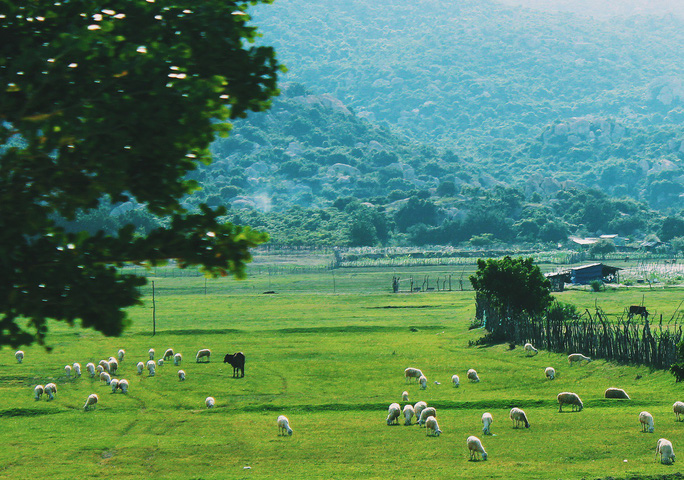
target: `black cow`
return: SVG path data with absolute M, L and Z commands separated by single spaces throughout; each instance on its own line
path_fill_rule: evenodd
M 241 374 L 240 377 L 244 377 L 245 356 L 242 352 L 238 352 L 233 354 L 226 354 L 224 358 L 224 363 L 229 363 L 233 368 L 233 377 L 237 376 L 239 370 Z
M 646 318 L 649 316 L 649 312 L 647 311 L 646 307 L 642 306 L 635 306 L 633 305 L 629 307 L 628 318 L 632 318 L 635 315 L 639 315 L 643 317 L 641 318 Z

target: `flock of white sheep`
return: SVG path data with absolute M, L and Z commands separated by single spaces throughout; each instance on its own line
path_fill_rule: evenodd
M 404 425 L 412 425 L 412 419 L 416 417 L 418 425 L 427 427 L 427 436 L 438 436 L 442 433 L 437 422 L 437 413 L 435 408 L 427 406 L 426 401 L 419 401 L 415 405 L 407 404 L 402 409 L 400 403 L 392 403 L 389 407 L 386 422 L 388 426 L 398 424 L 400 415 L 404 415 Z M 579 395 L 573 392 L 562 392 L 556 395 L 560 413 L 564 405 L 570 406 L 572 411 L 580 412 L 583 408 L 583 403 Z M 664 438 L 657 440 L 656 453 L 656 459 L 659 454 L 661 463 L 668 465 L 674 463 L 675 459 L 672 443 Z M 466 445 L 470 455 L 470 460 L 487 460 L 488 456 L 479 438 L 475 436 L 469 436 L 466 440 Z M 414 379 L 419 383 L 421 390 L 427 389 L 427 378 L 419 368 L 409 367 L 404 370 L 405 382 L 410 384 Z M 509 417 L 513 422 L 514 428 L 524 427 L 531 428 L 526 413 L 521 408 L 515 407 L 509 411 Z M 654 433 L 654 418 L 648 411 L 641 411 L 638 416 L 643 432 Z M 623 389 L 611 387 L 604 391 L 604 398 L 631 399 Z M 484 412 L 481 419 L 483 426 L 482 431 L 483 435 L 491 435 L 491 426 L 493 422 L 493 418 L 490 412 Z M 592 362 L 591 358 L 579 353 L 574 353 L 567 356 L 569 365 Z M 678 401 L 673 404 L 673 411 L 677 421 L 681 421 L 684 413 L 684 402 Z M 476 370 L 471 368 L 467 370 L 466 377 L 473 383 L 481 382 Z M 527 356 L 538 354 L 538 349 L 528 342 L 523 348 Z M 552 367 L 545 367 L 544 376 L 549 380 L 554 380 L 556 376 L 556 370 Z M 455 373 L 452 377 L 452 386 L 457 389 L 460 385 L 460 377 Z M 405 390 L 402 394 L 402 402 L 409 402 L 409 393 Z M 439 381 L 434 384 L 439 385 Z

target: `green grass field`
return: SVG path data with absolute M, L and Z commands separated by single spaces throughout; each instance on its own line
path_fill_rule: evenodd
M 310 293 L 305 289 L 264 296 L 263 288 L 236 282 L 231 288 L 202 291 L 203 278 L 162 278 L 156 304 L 157 336 L 151 337 L 151 302 L 131 310 L 132 324 L 122 338 L 106 338 L 87 330 L 53 324 L 49 341 L 54 349 L 49 355 L 40 347 L 27 347 L 24 363 L 16 364 L 12 349 L 0 349 L 0 456 L 0 479 L 18 479 L 48 476 L 52 479 L 95 478 L 111 479 L 354 478 L 556 478 L 571 479 L 671 474 L 679 468 L 653 462 L 657 438 L 670 438 L 677 454 L 684 442 L 684 422 L 677 423 L 671 410 L 674 400 L 684 400 L 684 392 L 669 373 L 640 367 L 615 365 L 598 360 L 586 365 L 569 367 L 565 356 L 546 352 L 527 359 L 520 347 L 511 350 L 505 345 L 482 348 L 467 346 L 483 332 L 468 329 L 474 310 L 473 292 L 443 292 L 391 295 L 370 280 L 343 283 L 345 293 Z M 648 291 L 565 292 L 558 297 L 587 309 L 599 301 L 607 312 L 631 303 L 652 302 L 663 312 L 674 312 L 684 295 L 683 289 L 668 289 L 650 297 Z M 112 394 L 110 388 L 91 378 L 66 379 L 63 368 L 67 363 L 96 361 L 115 355 L 120 347 L 128 352 L 117 377 L 131 381 L 129 395 Z M 443 435 L 429 438 L 419 426 L 386 426 L 388 404 L 401 401 L 402 390 L 409 391 L 411 404 L 423 399 L 436 408 Z M 176 367 L 169 363 L 158 368 L 156 377 L 135 374 L 135 363 L 145 359 L 151 346 L 160 354 L 169 346 L 183 354 L 187 381 L 178 382 Z M 584 399 L 585 409 L 578 413 L 558 413 L 555 396 L 562 391 L 574 391 Z M 488 462 L 469 462 L 464 440 L 470 435 L 479 435 L 490 456 Z M 222 364 L 223 354 L 240 350 L 247 354 L 246 377 L 233 379 L 231 366 Z M 402 370 L 409 366 L 420 367 L 429 379 L 427 390 L 405 383 Z M 59 389 L 55 401 L 33 401 L 33 385 L 57 382 Z M 526 410 L 532 428 L 514 429 L 507 412 L 515 405 Z M 655 416 L 655 434 L 641 433 L 637 416 L 644 409 Z M 629 401 L 603 399 L 603 391 L 610 386 L 623 387 L 633 398 Z M 275 418 L 286 414 L 294 431 L 293 437 L 279 437 Z M 494 416 L 493 436 L 482 436 L 480 417 L 487 410 Z M 211 348 L 214 353 L 211 364 L 195 364 L 194 355 L 199 348 Z M 97 393 L 101 399 L 95 411 L 83 412 L 83 405 L 89 393 Z M 473 385 L 464 378 L 467 369 L 475 368 L 483 381 Z M 316 274 L 281 279 L 285 281 L 317 283 Z M 544 378 L 544 367 L 553 365 L 559 374 L 553 382 Z M 210 395 L 217 399 L 216 409 L 206 410 L 203 400 Z M 449 381 L 454 372 L 461 377 L 461 388 L 453 388 Z M 330 272 L 318 276 L 318 282 L 329 281 Z

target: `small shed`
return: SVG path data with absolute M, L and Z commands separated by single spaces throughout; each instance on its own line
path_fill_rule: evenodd
M 602 281 L 604 283 L 619 283 L 619 272 L 622 268 L 609 266 L 601 263 L 596 263 L 571 268 L 571 283 L 576 284 L 584 285 L 596 280 Z

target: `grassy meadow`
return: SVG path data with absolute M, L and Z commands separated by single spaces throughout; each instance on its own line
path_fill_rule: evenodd
M 671 474 L 679 468 L 653 462 L 657 438 L 670 438 L 677 454 L 684 445 L 684 422 L 677 423 L 671 410 L 674 400 L 684 400 L 684 390 L 669 373 L 636 366 L 620 366 L 600 360 L 570 368 L 564 355 L 542 352 L 528 359 L 519 346 L 469 347 L 483 332 L 468 329 L 474 313 L 473 291 L 388 294 L 392 272 L 385 271 L 382 278 L 370 271 L 337 272 L 333 294 L 331 272 L 272 276 L 258 275 L 243 282 L 185 277 L 155 279 L 157 333 L 153 338 L 151 299 L 130 311 L 131 325 L 121 338 L 107 338 L 93 332 L 54 323 L 49 338 L 51 354 L 40 347 L 27 347 L 25 361 L 18 365 L 10 348 L 0 350 L 0 454 L 0 479 L 32 478 L 38 474 L 55 479 L 90 478 L 100 479 L 355 478 L 556 478 L 571 479 Z M 644 303 L 668 317 L 684 297 L 684 289 L 665 290 L 571 291 L 556 295 L 584 309 L 598 304 L 609 313 L 619 313 L 624 305 Z M 63 367 L 69 363 L 94 361 L 114 356 L 120 347 L 127 351 L 117 377 L 130 380 L 129 394 L 112 394 L 110 388 L 89 377 L 66 379 Z M 402 390 L 408 390 L 411 403 L 423 400 L 436 408 L 442 435 L 432 439 L 419 426 L 386 426 L 388 404 L 401 401 Z M 159 356 L 169 346 L 185 356 L 181 368 L 165 363 L 154 377 L 136 374 L 135 366 L 152 346 Z M 582 413 L 558 412 L 555 395 L 562 391 L 575 391 L 586 403 Z M 470 435 L 479 435 L 489 455 L 488 462 L 469 462 L 464 440 Z M 246 354 L 246 377 L 236 380 L 222 356 L 240 350 Z M 55 401 L 33 401 L 33 386 L 54 381 L 59 388 Z M 405 383 L 402 370 L 409 366 L 421 368 L 428 378 L 428 389 Z M 507 412 L 515 405 L 526 410 L 532 428 L 514 429 Z M 655 416 L 655 434 L 641 433 L 637 416 L 644 409 Z M 612 386 L 623 388 L 633 397 L 631 401 L 603 399 L 603 390 Z M 285 413 L 295 433 L 290 437 L 278 436 L 276 417 Z M 492 436 L 482 436 L 480 417 L 486 410 L 493 414 Z M 214 356 L 209 364 L 195 364 L 194 355 L 199 348 L 211 348 Z M 97 409 L 84 413 L 83 405 L 89 393 L 99 394 Z M 476 368 L 482 381 L 474 385 L 464 378 L 468 368 Z M 555 381 L 545 380 L 543 368 L 554 365 L 558 373 Z M 216 398 L 216 408 L 208 411 L 203 402 L 208 395 Z M 454 372 L 461 377 L 461 388 L 453 388 L 449 381 Z M 178 382 L 177 369 L 184 368 L 187 381 Z

